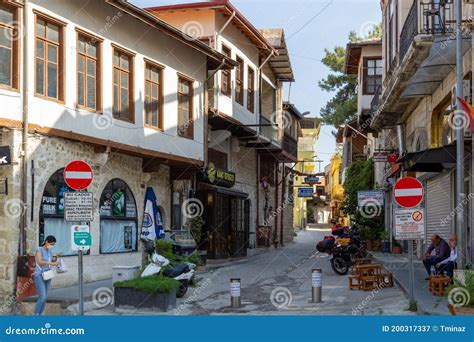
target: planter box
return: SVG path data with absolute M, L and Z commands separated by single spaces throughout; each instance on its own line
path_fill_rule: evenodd
M 457 307 L 453 305 L 449 304 L 448 303 L 448 307 L 452 315 L 461 316 L 473 316 L 474 314 L 474 307 Z
M 176 291 L 169 292 L 155 293 L 142 292 L 134 288 L 126 287 L 114 287 L 114 299 L 115 307 L 125 309 L 131 308 L 142 309 L 148 309 L 157 310 L 165 312 L 176 307 Z

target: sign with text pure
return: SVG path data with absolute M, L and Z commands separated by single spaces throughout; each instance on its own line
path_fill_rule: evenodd
M 64 216 L 66 222 L 89 222 L 93 220 L 93 194 L 90 192 L 64 192 Z
M 89 250 L 91 246 L 91 238 L 90 229 L 88 225 L 74 225 L 72 226 L 71 227 L 71 246 L 73 250 Z

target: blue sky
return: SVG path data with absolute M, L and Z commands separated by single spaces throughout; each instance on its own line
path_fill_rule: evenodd
M 284 27 L 287 43 L 296 80 L 291 87 L 291 100 L 302 112 L 311 111 L 311 116 L 319 116 L 320 110 L 332 95 L 323 91 L 318 87 L 318 80 L 326 77 L 329 71 L 320 61 L 324 55 L 324 48 L 331 49 L 337 45 L 346 45 L 349 31 L 353 30 L 361 36 L 365 35 L 374 24 L 381 21 L 380 0 L 236 0 L 231 1 L 257 28 L 265 28 Z M 324 160 L 323 166 L 327 164 L 335 149 L 335 140 L 331 133 L 333 127 L 323 127 L 317 147 L 318 158 Z M 198 2 L 190 0 L 130 0 L 133 4 L 143 7 L 188 2 Z M 288 90 L 286 90 L 284 99 L 288 100 Z

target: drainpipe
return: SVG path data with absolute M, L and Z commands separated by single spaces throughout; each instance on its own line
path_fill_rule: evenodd
M 24 3 L 22 19 L 23 23 L 23 58 L 22 63 L 23 67 L 22 90 L 23 94 L 22 99 L 22 119 L 23 123 L 22 138 L 21 161 L 21 171 L 22 175 L 21 180 L 21 198 L 22 208 L 20 220 L 20 232 L 19 255 L 24 255 L 26 248 L 26 237 L 27 215 L 26 205 L 27 201 L 27 178 L 28 174 L 27 169 L 28 155 L 27 157 L 28 141 L 28 134 L 29 116 L 28 107 L 29 103 L 28 82 L 28 7 L 28 0 L 25 0 Z
M 399 149 L 400 156 L 404 153 L 406 149 L 405 145 L 404 134 L 403 126 L 402 124 L 398 124 L 396 127 L 397 129 L 397 133 Z

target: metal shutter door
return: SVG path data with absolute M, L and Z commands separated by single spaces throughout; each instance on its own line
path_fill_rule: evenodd
M 443 239 L 448 240 L 451 231 L 451 227 L 454 226 L 455 221 L 455 217 L 451 216 L 452 210 L 452 204 L 453 200 L 451 186 L 451 175 L 448 173 L 427 181 L 426 206 L 426 243 L 429 244 L 432 233 L 440 235 Z M 444 224 L 441 222 L 447 222 Z

